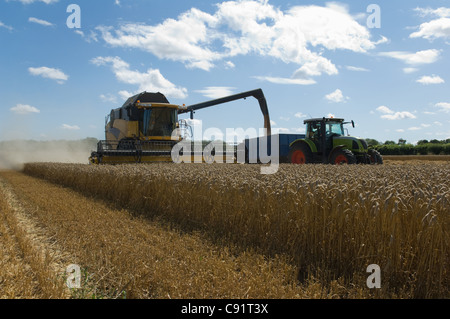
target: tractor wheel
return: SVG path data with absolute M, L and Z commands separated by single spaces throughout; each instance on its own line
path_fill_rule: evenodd
M 307 164 L 312 163 L 312 153 L 308 146 L 304 144 L 296 144 L 291 147 L 288 157 L 290 163 L 295 164 Z
M 379 164 L 379 165 L 383 164 L 383 159 L 381 155 L 378 151 L 374 150 L 369 150 L 370 162 L 372 164 Z
M 331 159 L 331 164 L 337 165 L 346 164 L 356 164 L 357 160 L 356 161 L 356 157 L 350 150 L 346 149 L 341 149 L 337 151 L 334 154 Z

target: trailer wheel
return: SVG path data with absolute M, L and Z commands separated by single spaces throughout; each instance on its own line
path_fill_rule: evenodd
M 290 163 L 299 165 L 308 164 L 312 162 L 312 153 L 308 146 L 302 143 L 300 144 L 294 144 L 291 148 L 289 152 L 288 158 L 290 162 Z

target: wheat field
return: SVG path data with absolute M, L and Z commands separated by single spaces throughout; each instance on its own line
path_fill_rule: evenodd
M 187 235 L 197 233 L 218 250 L 233 247 L 229 257 L 247 254 L 263 261 L 276 264 L 283 269 L 281 277 L 269 280 L 273 274 L 264 274 L 268 287 L 259 280 L 259 288 L 253 285 L 241 287 L 238 293 L 229 291 L 218 283 L 206 293 L 204 286 L 194 285 L 195 289 L 176 296 L 201 297 L 315 298 L 449 298 L 449 279 L 450 165 L 446 163 L 413 163 L 409 165 L 353 166 L 310 165 L 304 166 L 282 165 L 278 173 L 273 175 L 261 175 L 259 165 L 160 164 L 104 166 L 41 163 L 25 165 L 25 174 L 76 190 L 90 200 L 97 200 L 131 212 L 140 221 L 126 229 L 133 232 L 133 227 L 150 222 L 158 222 Z M 128 274 L 133 285 L 123 289 L 116 285 L 113 292 L 126 291 L 127 296 L 167 298 L 167 294 L 151 294 L 141 292 L 142 282 L 132 277 L 117 256 L 118 273 Z M 381 267 L 382 284 L 380 289 L 368 289 L 366 285 L 366 267 L 375 263 Z M 102 239 L 107 231 L 118 233 L 117 226 L 108 222 L 110 213 L 105 213 L 104 221 L 84 236 Z M 106 250 L 96 244 L 95 254 L 109 254 Z M 190 270 L 181 265 L 168 267 L 182 267 L 186 273 L 197 272 L 195 264 Z M 267 288 L 274 287 L 274 279 L 279 291 Z M 273 267 L 263 262 L 261 267 Z M 142 272 L 130 266 L 136 274 Z M 176 285 L 180 280 L 165 285 Z M 60 227 L 53 217 L 56 229 Z M 209 278 L 224 275 L 216 273 Z M 138 254 L 132 258 L 139 260 Z

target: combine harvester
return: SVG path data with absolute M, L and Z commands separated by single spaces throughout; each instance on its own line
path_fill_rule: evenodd
M 245 159 L 245 163 L 260 163 L 259 146 L 266 142 L 267 155 L 271 156 L 271 131 L 270 118 L 266 100 L 261 89 L 257 89 L 189 106 L 171 105 L 163 94 L 144 92 L 131 97 L 119 109 L 113 109 L 106 118 L 105 125 L 106 140 L 98 142 L 97 150 L 91 153 L 90 163 L 95 164 L 147 163 L 156 162 L 172 162 L 172 149 L 179 143 L 186 140 L 187 132 L 191 129 L 186 120 L 177 119 L 180 114 L 190 113 L 190 118 L 194 119 L 194 112 L 201 109 L 250 97 L 257 98 L 264 120 L 264 126 L 267 136 L 250 139 L 246 139 L 238 146 L 234 148 L 232 156 L 235 163 L 238 159 L 238 152 L 246 152 L 241 157 Z M 346 123 L 343 119 L 327 118 L 306 120 L 306 135 L 300 134 L 278 134 L 273 136 L 279 143 L 279 163 L 307 164 L 312 163 L 337 164 L 383 164 L 382 156 L 376 151 L 368 149 L 366 140 L 344 135 L 344 124 L 350 123 L 354 126 L 354 121 Z M 197 152 L 183 153 L 184 158 L 196 159 L 203 158 L 203 151 Z M 229 158 L 230 154 L 225 153 L 223 158 Z M 253 145 L 257 145 L 257 150 L 253 151 Z

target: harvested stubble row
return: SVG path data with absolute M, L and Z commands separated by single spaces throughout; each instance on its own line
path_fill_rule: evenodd
M 282 165 L 276 175 L 260 175 L 260 166 L 251 165 L 165 164 L 111 166 L 96 166 L 65 164 L 27 164 L 24 169 L 25 173 L 52 181 L 133 209 L 149 217 L 158 216 L 187 228 L 204 230 L 214 239 L 236 243 L 244 247 L 252 247 L 265 254 L 272 255 L 281 253 L 288 255 L 300 270 L 299 280 L 311 275 L 328 282 L 336 278 L 345 278 L 350 282 L 364 273 L 369 264 L 379 264 L 382 272 L 382 290 L 385 297 L 394 294 L 406 297 L 450 297 L 449 265 L 450 187 L 450 165 L 421 164 L 378 166 L 342 166 L 310 165 L 304 166 Z

